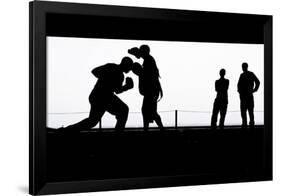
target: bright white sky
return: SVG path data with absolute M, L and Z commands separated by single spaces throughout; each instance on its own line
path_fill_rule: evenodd
M 264 48 L 262 44 L 238 44 L 187 42 L 123 40 L 110 39 L 69 38 L 61 37 L 47 37 L 47 126 L 52 127 L 66 126 L 77 122 L 87 117 L 90 107 L 88 100 L 89 95 L 96 82 L 96 78 L 91 74 L 91 70 L 96 67 L 108 63 L 120 63 L 123 56 L 130 56 L 135 61 L 142 62 L 128 54 L 127 49 L 134 47 L 138 47 L 143 44 L 149 45 L 151 50 L 151 54 L 155 59 L 161 75 L 161 82 L 164 93 L 164 96 L 158 105 L 158 111 L 172 111 L 170 112 L 160 112 L 164 126 L 174 126 L 174 114 L 173 110 L 202 111 L 204 113 L 183 112 L 179 112 L 178 123 L 179 126 L 199 125 L 209 125 L 214 101 L 216 94 L 214 84 L 219 77 L 219 70 L 222 68 L 226 69 L 226 78 L 230 79 L 230 84 L 228 92 L 229 97 L 228 112 L 226 118 L 226 124 L 241 124 L 239 95 L 237 92 L 237 84 L 239 77 L 242 72 L 241 65 L 244 61 L 249 64 L 249 70 L 254 72 L 261 82 L 260 90 L 255 94 L 255 118 L 257 124 L 263 124 L 263 118 L 264 102 L 263 98 L 264 80 L 263 78 L 264 74 L 263 64 L 264 60 Z M 134 89 L 118 95 L 130 108 L 130 113 L 126 127 L 135 127 L 142 126 L 142 117 L 140 113 L 133 112 L 141 112 L 142 98 L 138 91 L 138 81 L 136 76 L 129 72 L 128 76 L 133 78 L 135 85 Z M 114 127 L 115 123 L 115 118 L 106 112 L 103 121 L 103 127 Z M 81 114 L 59 114 L 62 113 L 71 113 L 73 112 L 86 112 Z

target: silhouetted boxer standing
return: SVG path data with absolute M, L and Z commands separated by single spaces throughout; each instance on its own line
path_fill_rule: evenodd
M 217 94 L 216 98 L 214 102 L 212 115 L 211 122 L 211 126 L 212 128 L 216 128 L 217 124 L 217 118 L 219 112 L 220 114 L 220 119 L 219 126 L 222 130 L 224 127 L 224 123 L 227 110 L 228 100 L 228 93 L 227 93 L 229 85 L 229 80 L 224 78 L 225 74 L 225 69 L 221 69 L 220 72 L 220 79 L 215 81 L 215 89 L 217 93 Z
M 139 91 L 143 96 L 142 113 L 143 117 L 144 131 L 148 131 L 149 123 L 155 121 L 159 128 L 163 131 L 163 126 L 161 118 L 157 111 L 157 104 L 159 100 L 163 95 L 163 93 L 159 79 L 159 71 L 157 67 L 156 63 L 154 59 L 150 54 L 150 49 L 148 45 L 143 45 L 139 48 L 133 48 L 128 51 L 131 55 L 132 54 L 138 58 L 143 58 L 143 63 L 141 67 L 138 63 L 134 63 L 133 70 L 134 73 L 139 76 Z
M 249 126 L 254 126 L 255 122 L 254 121 L 254 98 L 253 93 L 257 91 L 259 89 L 260 83 L 260 82 L 256 76 L 253 72 L 248 71 L 248 64 L 243 62 L 242 67 L 243 72 L 240 76 L 238 83 L 238 91 L 240 95 L 240 105 L 242 121 L 242 127 L 246 127 L 247 125 L 247 113 L 246 113 L 248 110 L 250 120 L 249 124 L 251 125 Z

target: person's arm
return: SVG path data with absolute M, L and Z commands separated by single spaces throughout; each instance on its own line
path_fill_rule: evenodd
M 255 86 L 253 90 L 253 92 L 257 92 L 259 88 L 260 84 L 260 81 L 259 80 L 253 72 L 253 75 Z
M 241 76 L 240 74 L 239 80 L 237 84 L 237 90 L 240 94 L 241 86 Z
M 229 80 L 227 79 L 226 91 L 227 89 L 228 91 L 229 85 Z
M 133 88 L 134 84 L 132 78 L 128 77 L 127 76 L 126 81 L 124 86 L 122 86 L 122 83 L 119 88 L 116 88 L 115 93 L 118 94 L 122 93 L 123 92 Z
M 218 87 L 219 89 L 218 84 L 218 80 L 216 80 L 215 85 L 215 91 L 218 92 Z

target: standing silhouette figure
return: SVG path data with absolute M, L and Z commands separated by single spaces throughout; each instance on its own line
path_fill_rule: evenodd
M 215 89 L 217 93 L 217 95 L 214 102 L 212 115 L 211 120 L 211 127 L 215 129 L 217 126 L 217 117 L 220 112 L 220 117 L 219 126 L 222 130 L 224 127 L 224 123 L 227 110 L 228 100 L 228 93 L 227 93 L 229 85 L 229 80 L 224 78 L 225 76 L 225 69 L 221 69 L 219 73 L 220 75 L 220 79 L 216 80 L 215 85 Z
M 243 72 L 240 76 L 237 87 L 238 87 L 238 91 L 240 95 L 240 106 L 242 121 L 242 127 L 247 127 L 247 110 L 249 114 L 250 122 L 249 121 L 250 126 L 254 126 L 255 122 L 254 121 L 254 98 L 253 93 L 259 90 L 260 82 L 259 80 L 253 72 L 248 71 L 248 64 L 243 62 L 242 67 Z
M 149 123 L 153 123 L 155 121 L 161 131 L 164 129 L 161 118 L 157 111 L 157 105 L 158 101 L 162 98 L 163 94 L 162 88 L 159 79 L 160 75 L 154 58 L 150 54 L 150 49 L 148 45 L 142 45 L 139 49 L 135 47 L 127 51 L 138 58 L 143 58 L 143 62 L 142 67 L 139 63 L 134 63 L 133 68 L 134 73 L 139 76 L 139 91 L 142 96 L 143 94 L 143 98 L 142 111 L 143 119 L 144 131 L 148 131 Z
M 89 117 L 73 125 L 66 127 L 67 129 L 75 131 L 86 130 L 91 128 L 95 126 L 99 122 L 106 111 L 115 116 L 117 120 L 115 128 L 116 131 L 123 131 L 125 127 L 127 121 L 129 109 L 127 105 L 116 96 L 115 93 L 118 94 L 133 88 L 133 80 L 127 76 L 125 86 L 122 85 L 124 80 L 124 73 L 128 73 L 132 68 L 133 63 L 132 59 L 128 57 L 124 57 L 119 65 L 111 63 L 98 67 L 92 70 L 92 74 L 98 79 L 89 97 L 89 101 L 91 106 Z

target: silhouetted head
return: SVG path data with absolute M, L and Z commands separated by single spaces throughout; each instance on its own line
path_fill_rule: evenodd
M 132 70 L 133 62 L 131 58 L 129 57 L 124 57 L 121 61 L 120 66 L 123 72 L 127 73 Z
M 219 73 L 222 78 L 224 78 L 226 72 L 225 69 L 221 69 Z
M 244 62 L 242 65 L 242 69 L 245 73 L 248 69 L 248 64 Z
M 150 51 L 150 49 L 148 45 L 141 45 L 140 48 L 140 55 L 143 57 L 149 55 Z

